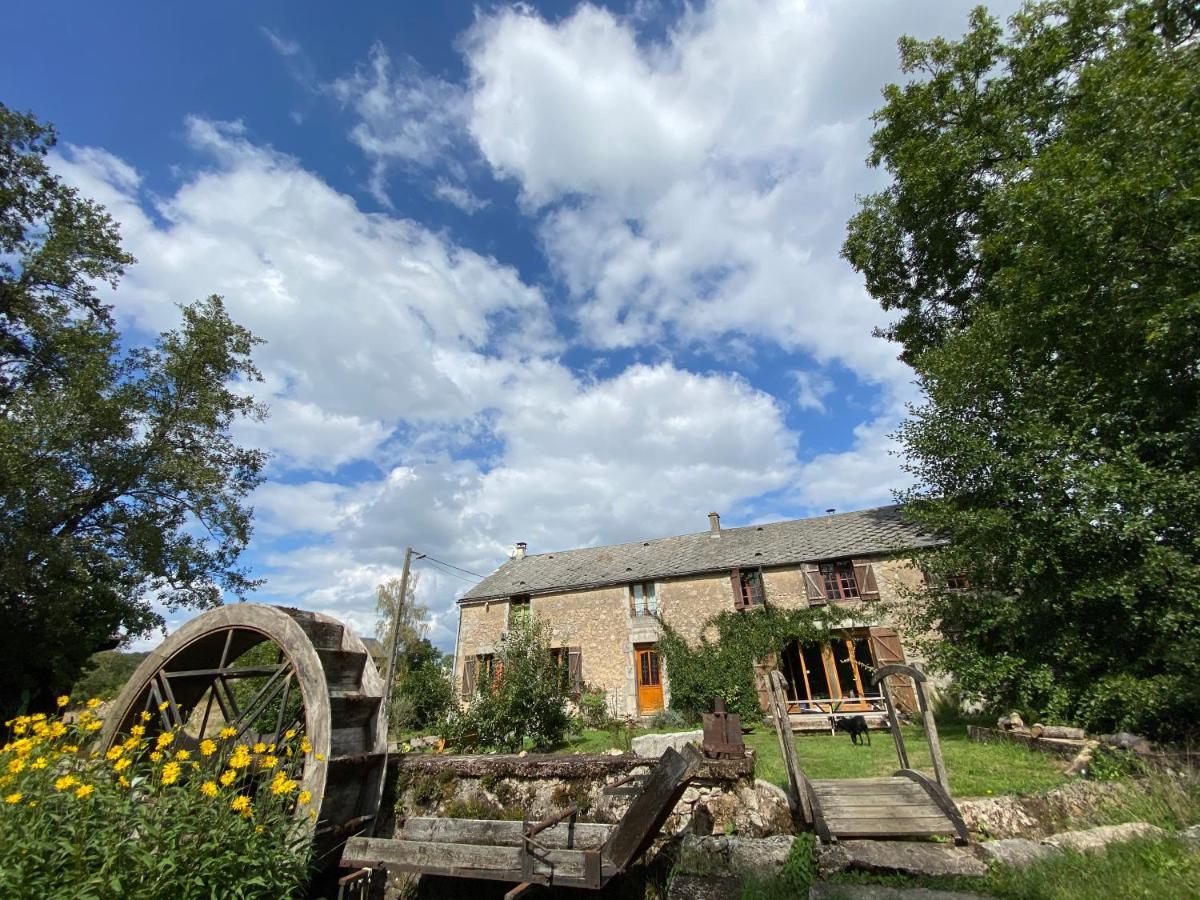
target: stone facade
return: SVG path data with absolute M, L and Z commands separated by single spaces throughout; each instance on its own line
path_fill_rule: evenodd
M 581 648 L 582 681 L 606 690 L 612 712 L 620 717 L 639 715 L 634 646 L 656 643 L 660 631 L 653 617 L 632 615 L 629 584 L 534 595 L 531 599 L 531 614 L 551 626 L 553 646 Z M 714 615 L 734 608 L 734 591 L 728 571 L 656 580 L 658 614 L 691 643 L 700 640 L 706 622 Z M 903 591 L 920 589 L 924 577 L 907 555 L 855 558 L 856 563 L 871 563 L 880 596 L 879 601 L 848 601 L 848 606 L 863 615 L 869 624 L 895 628 L 895 611 L 903 602 Z M 479 655 L 499 653 L 508 618 L 509 600 L 463 602 L 457 653 L 456 687 L 461 697 L 465 660 Z M 765 568 L 762 574 L 767 604 L 786 608 L 808 607 L 803 564 Z M 669 708 L 669 674 L 664 665 L 662 674 L 664 702 Z M 901 635 L 906 661 L 918 661 Z

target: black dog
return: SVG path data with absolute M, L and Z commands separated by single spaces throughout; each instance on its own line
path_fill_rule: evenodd
M 861 738 L 865 740 L 866 746 L 871 744 L 869 730 L 865 717 L 860 714 L 846 718 L 831 717 L 834 729 L 850 733 L 852 744 L 858 745 Z

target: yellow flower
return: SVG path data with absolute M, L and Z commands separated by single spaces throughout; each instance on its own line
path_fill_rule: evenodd
M 38 721 L 33 724 L 33 731 L 36 736 L 41 737 L 46 737 L 50 729 L 44 721 Z
M 71 744 L 65 744 L 62 748 L 62 752 L 69 754 L 73 754 L 78 752 L 79 748 L 77 745 Z
M 230 758 L 228 764 L 230 768 L 235 769 L 247 768 L 251 761 L 251 757 L 245 745 L 238 745 L 235 749 Z
M 145 727 L 139 724 L 133 726 L 130 730 L 132 737 L 137 738 L 143 737 L 145 733 Z
M 46 719 L 46 714 L 42 712 L 39 712 L 34 714 L 30 717 L 30 721 L 35 723 Z
M 180 765 L 176 762 L 168 762 L 163 768 L 161 781 L 165 785 L 169 785 L 173 784 L 177 781 L 180 774 Z
M 18 804 L 22 800 L 23 796 L 20 792 L 14 792 L 5 796 L 4 800 L 6 804 L 13 805 Z
M 13 727 L 13 733 L 18 736 L 24 734 L 28 729 L 26 724 L 18 721 Z
M 88 700 L 86 704 L 88 709 L 95 709 L 101 705 L 101 700 L 97 698 L 93 697 Z
M 211 781 L 206 781 L 201 785 L 200 790 L 204 795 L 211 798 L 216 796 L 218 792 L 218 788 L 215 782 Z
M 314 758 L 318 761 L 324 761 L 325 759 L 325 755 L 321 753 L 316 753 Z
M 273 780 L 270 786 L 272 794 L 279 795 L 291 793 L 297 786 L 297 782 L 285 777 L 281 778 L 277 778 Z
M 131 737 L 120 745 L 124 751 L 131 751 L 137 748 L 139 744 L 139 740 L 137 738 Z
M 251 751 L 256 754 L 261 754 L 266 752 L 266 746 L 262 741 L 255 743 Z
M 131 784 L 128 778 L 122 775 L 118 778 L 118 783 L 120 787 L 127 789 L 129 788 Z
M 231 769 L 225 771 L 219 778 L 219 780 L 222 785 L 227 787 L 231 785 L 236 778 L 236 772 Z
M 268 755 L 260 758 L 260 766 L 264 769 L 272 769 L 278 764 L 278 758 L 272 755 Z
M 164 732 L 158 735 L 156 743 L 156 750 L 163 750 L 176 740 L 173 732 Z
M 123 745 L 115 745 L 106 752 L 105 757 L 111 761 L 119 758 L 124 751 Z
M 155 763 L 161 761 L 163 757 L 162 753 L 158 751 L 152 751 L 149 755 L 150 760 Z
M 296 729 L 288 729 L 284 736 L 285 740 L 290 740 L 295 737 L 296 733 Z
M 120 758 L 113 764 L 114 771 L 121 772 L 131 765 L 130 759 L 126 758 Z
M 191 755 L 190 751 L 185 749 L 181 749 L 176 752 L 175 757 L 176 760 L 185 761 L 189 759 Z
M 264 826 L 260 825 L 259 825 L 255 827 L 255 833 L 257 834 L 261 834 L 264 830 Z
M 25 769 L 25 763 L 22 759 L 18 758 L 10 761 L 7 768 L 11 774 L 18 774 Z
M 301 740 L 300 748 L 303 753 L 308 754 L 312 752 L 312 746 L 306 735 Z
M 163 701 L 158 705 L 158 709 L 160 712 L 164 711 L 168 708 L 169 704 L 167 701 Z
M 311 792 L 304 790 L 299 793 L 297 800 L 299 805 L 307 805 L 311 801 L 312 797 Z
M 54 783 L 55 790 L 62 791 L 67 790 L 77 783 L 76 778 L 72 775 L 68 774 L 60 777 Z
M 78 787 L 75 792 L 75 796 L 79 799 L 84 799 L 92 793 L 94 792 L 94 786 L 90 784 L 83 784 Z
M 211 740 L 205 739 L 200 744 L 199 748 L 201 755 L 207 757 L 216 752 L 217 748 L 216 744 Z
M 232 727 L 226 727 L 219 732 L 219 737 L 223 739 L 227 739 L 235 737 L 237 733 L 236 729 Z
M 250 798 L 244 795 L 239 795 L 230 802 L 230 808 L 234 811 L 246 813 L 251 810 Z
M 98 730 L 102 727 L 102 723 L 98 720 L 94 720 L 89 722 L 84 726 L 86 731 L 91 732 Z
M 85 709 L 80 713 L 78 718 L 79 722 L 86 722 L 94 718 L 93 713 L 90 711 Z
M 139 717 L 142 722 L 148 722 L 152 717 L 151 713 L 147 711 L 142 711 Z
M 38 770 L 46 768 L 48 764 L 48 761 L 46 757 L 37 757 L 32 763 L 31 761 L 29 768 L 32 770 Z
M 70 697 L 67 695 L 62 695 L 56 698 L 56 705 L 60 708 L 66 707 L 70 701 Z

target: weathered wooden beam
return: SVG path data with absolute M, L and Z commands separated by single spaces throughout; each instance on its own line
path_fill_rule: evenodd
M 518 847 L 523 844 L 524 828 L 522 821 L 508 821 L 422 817 L 413 817 L 405 821 L 401 837 L 406 840 L 444 843 L 481 844 Z M 543 830 L 538 836 L 538 842 L 552 848 L 573 849 L 598 849 L 610 836 L 617 826 L 608 824 L 576 823 L 572 825 L 558 824 Z
M 607 877 L 590 857 L 599 860 L 598 851 L 570 850 L 552 850 L 537 854 L 532 860 L 532 873 L 523 875 L 523 863 L 526 855 L 521 847 L 442 843 L 391 839 L 356 837 L 347 841 L 341 862 L 343 866 L 372 867 L 445 876 L 583 887 L 599 887 Z

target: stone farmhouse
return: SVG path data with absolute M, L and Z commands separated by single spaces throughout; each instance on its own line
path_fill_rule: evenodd
M 616 715 L 646 717 L 670 705 L 670 677 L 656 650 L 662 619 L 689 641 L 698 640 L 706 621 L 723 610 L 740 610 L 750 615 L 765 604 L 790 607 L 830 604 L 850 604 L 862 626 L 846 629 L 824 644 L 787 646 L 776 663 L 788 680 L 789 711 L 796 726 L 828 727 L 829 714 L 877 713 L 884 708 L 870 682 L 872 666 L 913 660 L 903 636 L 888 623 L 888 601 L 899 601 L 901 587 L 921 589 L 925 576 L 911 561 L 911 551 L 940 542 L 902 519 L 897 505 L 811 518 L 723 529 L 717 513 L 710 513 L 708 531 L 617 545 L 532 554 L 520 543 L 511 559 L 459 599 L 460 617 L 455 659 L 456 689 L 464 700 L 473 695 L 480 680 L 491 676 L 511 621 L 533 614 L 547 623 L 575 690 L 585 684 L 603 687 Z M 913 702 L 903 685 L 892 685 L 899 705 Z

